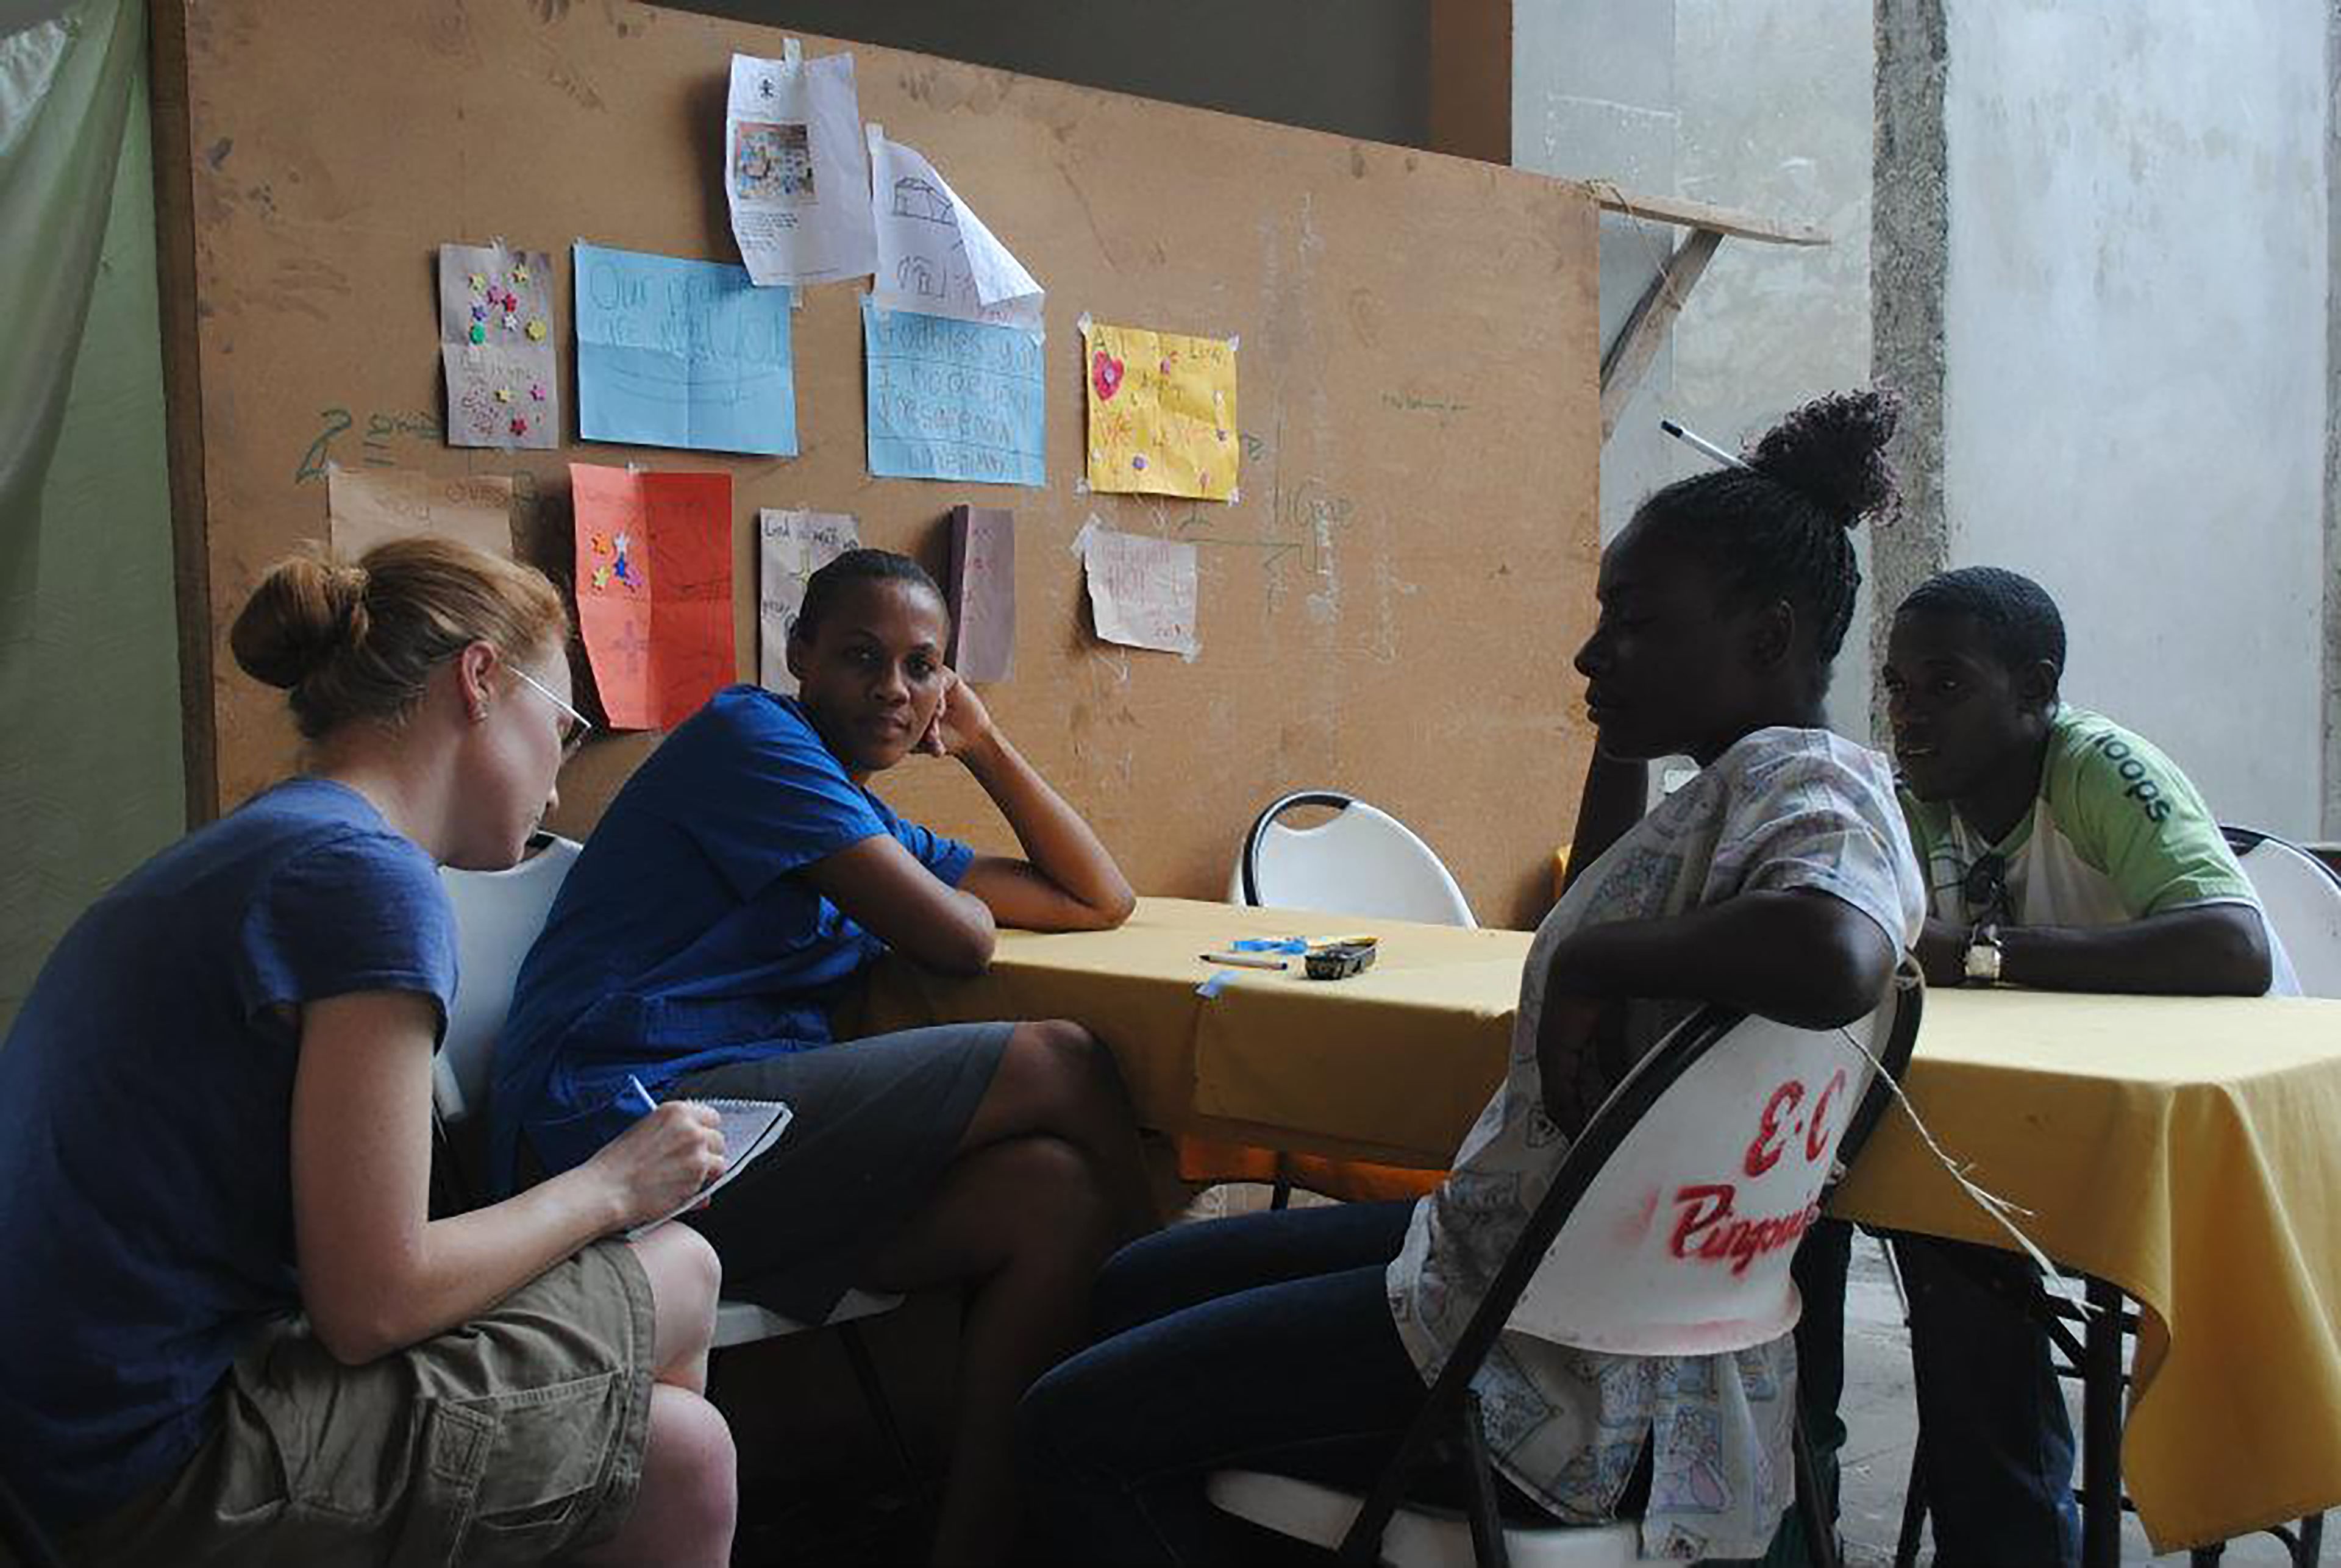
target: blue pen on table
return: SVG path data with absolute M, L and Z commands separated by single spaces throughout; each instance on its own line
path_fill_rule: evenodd
M 639 1100 L 646 1114 L 654 1114 L 658 1108 L 658 1103 L 647 1091 L 635 1075 L 629 1074 L 627 1080 L 628 1087 Z

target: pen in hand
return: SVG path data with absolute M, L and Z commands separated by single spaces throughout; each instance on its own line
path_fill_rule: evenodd
M 654 1114 L 658 1108 L 658 1104 L 640 1082 L 638 1077 L 630 1074 L 627 1079 L 629 1088 L 646 1114 Z

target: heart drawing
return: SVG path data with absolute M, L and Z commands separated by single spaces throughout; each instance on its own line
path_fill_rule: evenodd
M 1101 401 L 1110 401 L 1121 385 L 1124 374 L 1124 363 L 1101 349 L 1092 355 L 1092 380 L 1095 390 Z

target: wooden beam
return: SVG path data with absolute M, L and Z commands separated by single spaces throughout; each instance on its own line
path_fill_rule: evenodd
M 190 830 L 211 821 L 219 812 L 209 564 L 201 371 L 186 0 L 154 0 L 149 11 L 149 55 L 160 325 L 172 522 L 186 822 Z
M 1808 246 L 1829 245 L 1828 234 L 1815 225 L 1762 217 L 1728 208 L 1683 199 L 1628 193 L 1605 179 L 1586 182 L 1600 209 L 1637 218 L 1714 232 L 1720 235 L 1768 243 Z
M 1431 150 L 1509 165 L 1512 163 L 1511 104 L 1513 0 L 1432 0 L 1430 8 L 1429 145 Z
M 1677 248 L 1641 297 L 1603 361 L 1600 376 L 1602 434 L 1605 441 L 1613 431 L 1691 289 L 1721 243 L 1723 233 L 1712 228 L 1698 228 Z

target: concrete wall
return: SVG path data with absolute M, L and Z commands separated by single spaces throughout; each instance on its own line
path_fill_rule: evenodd
M 2326 14 L 2321 0 L 2276 0 L 2217 8 L 2176 0 L 2105 6 L 2064 0 L 1951 0 L 1945 7 L 1944 143 L 1948 204 L 1944 296 L 1944 486 L 1950 563 L 2005 564 L 2039 579 L 2061 602 L 2072 641 L 2066 692 L 2153 737 L 2192 775 L 2220 816 L 2303 837 L 2317 834 L 2321 807 L 2324 484 L 2327 380 Z
M 1615 534 L 1650 489 L 1703 467 L 1703 461 L 1656 429 L 1661 413 L 1733 447 L 1816 393 L 1865 384 L 1869 374 L 1872 15 L 1868 0 L 1514 0 L 1514 161 L 1518 166 L 1570 177 L 1611 179 L 1626 190 L 1679 195 L 1822 226 L 1832 244 L 1810 250 L 1728 239 L 1689 297 L 1672 336 L 1603 451 L 1602 508 L 1605 533 Z M 1613 334 L 1683 231 L 1612 215 L 1603 227 L 1602 316 Z M 1866 593 L 1831 694 L 1833 720 L 1856 736 L 1867 734 L 1868 676 Z

